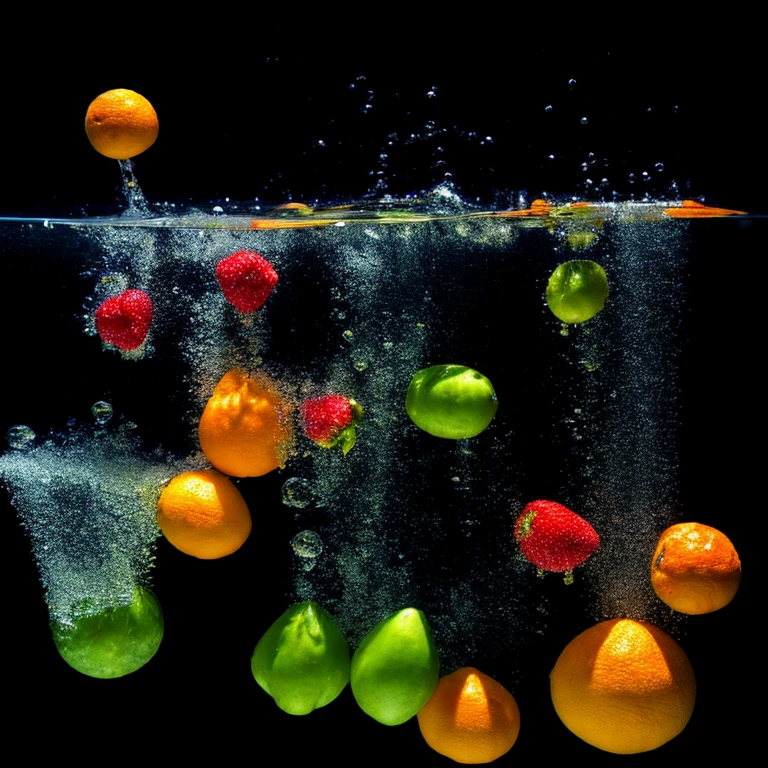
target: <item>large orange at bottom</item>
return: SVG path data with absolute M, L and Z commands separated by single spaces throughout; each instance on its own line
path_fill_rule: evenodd
M 202 414 L 199 425 L 199 437 L 201 448 L 212 465 L 227 475 L 239 477 L 261 476 L 285 464 L 292 437 L 292 432 L 288 417 L 289 408 L 280 396 L 273 382 L 264 375 L 252 376 L 239 369 L 231 369 L 217 384 Z
M 437 752 L 462 764 L 478 764 L 491 762 L 509 751 L 518 737 L 520 726 L 520 713 L 514 697 L 499 683 L 476 669 L 467 667 L 440 678 L 431 698 L 417 715 L 419 727 L 426 742 Z
M 694 674 L 687 656 L 674 639 L 655 626 L 628 619 L 614 619 L 597 624 L 579 635 L 567 645 L 557 661 L 550 677 L 552 700 L 558 715 L 569 730 L 591 745 L 612 753 L 629 754 L 653 750 L 678 735 L 689 721 L 695 704 L 696 686 Z

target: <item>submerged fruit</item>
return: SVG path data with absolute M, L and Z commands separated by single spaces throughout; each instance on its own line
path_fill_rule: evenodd
M 217 384 L 202 414 L 199 425 L 200 446 L 211 464 L 225 474 L 238 477 L 261 476 L 283 465 L 286 459 L 292 436 L 288 415 L 288 406 L 279 394 L 273 382 L 265 374 L 250 376 L 241 369 L 231 369 Z
M 509 751 L 517 739 L 520 728 L 520 713 L 514 697 L 501 684 L 474 668 L 463 668 L 440 678 L 432 695 L 427 703 L 417 714 L 418 723 L 422 734 L 428 745 L 437 752 L 457 762 L 465 764 L 477 764 L 491 762 Z
M 658 597 L 673 609 L 682 613 L 695 615 L 708 613 L 719 609 L 730 603 L 739 588 L 741 577 L 741 563 L 737 552 L 728 537 L 717 529 L 697 523 L 681 523 L 672 526 L 663 532 L 656 547 L 651 564 L 651 583 Z
M 588 743 L 605 751 L 621 754 L 632 754 L 655 749 L 676 736 L 684 729 L 692 714 L 696 695 L 695 677 L 687 656 L 674 639 L 655 626 L 628 619 L 615 619 L 600 623 L 583 632 L 568 644 L 558 659 L 550 676 L 552 701 L 559 717 L 570 731 Z
M 88 676 L 105 679 L 121 677 L 137 670 L 146 664 L 154 655 L 158 649 L 163 636 L 164 627 L 162 613 L 158 600 L 150 590 L 137 586 L 131 602 L 76 616 L 71 622 L 54 621 L 51 625 L 54 642 L 61 656 L 71 667 Z
M 515 537 L 525 558 L 539 569 L 554 572 L 569 572 L 582 563 L 596 551 L 600 544 L 599 536 L 593 527 L 583 518 L 557 502 L 538 500 L 526 505 L 515 524 Z
M 241 312 L 248 313 L 257 310 L 265 303 L 278 281 L 278 274 L 271 264 L 257 252 L 240 251 L 219 261 L 216 270 L 216 276 L 226 300 Z
M 350 651 L 346 640 L 328 613 L 314 602 L 303 602 L 289 608 L 271 626 L 259 641 L 251 658 L 251 670 L 258 684 L 272 697 L 280 708 L 290 714 L 303 715 L 328 704 L 338 696 L 349 681 L 350 667 Z
M 215 559 L 231 554 L 240 548 L 248 538 L 252 525 L 250 513 L 241 493 L 228 478 L 214 470 L 185 472 L 173 478 L 163 490 L 158 501 L 157 523 L 166 538 L 175 547 L 185 553 L 203 559 Z
M 565 323 L 580 323 L 592 318 L 602 310 L 609 290 L 606 274 L 602 266 L 593 261 L 585 260 L 575 260 L 560 264 L 550 276 L 546 291 L 546 301 L 553 314 Z
M 150 102 L 140 94 L 128 89 L 114 89 L 101 94 L 92 101 L 87 111 L 85 122 L 85 130 L 91 144 L 99 153 L 113 159 L 123 160 L 131 158 L 143 152 L 151 146 L 157 138 L 159 127 L 157 116 Z
M 406 608 L 381 621 L 365 637 L 353 655 L 351 670 L 351 685 L 353 694 L 359 706 L 369 715 L 385 725 L 398 725 L 413 717 L 426 703 L 434 690 L 439 674 L 439 659 L 433 636 L 426 618 L 421 611 L 413 608 Z
M 496 394 L 489 379 L 477 371 L 465 366 L 448 364 L 434 366 L 418 371 L 413 377 L 407 390 L 405 406 L 409 416 L 416 425 L 428 433 L 438 437 L 458 440 L 474 437 L 486 429 L 495 415 L 498 405 Z
M 356 443 L 356 426 L 361 421 L 363 414 L 363 409 L 355 400 L 340 395 L 332 394 L 307 400 L 302 404 L 301 411 L 305 434 L 311 440 L 322 447 L 329 448 L 339 444 L 344 454 L 348 453 Z
M 95 314 L 95 323 L 97 332 L 103 341 L 127 351 L 136 349 L 142 345 L 150 328 L 153 314 L 153 307 L 150 297 L 142 291 L 135 289 L 131 289 L 108 299 L 99 306 Z

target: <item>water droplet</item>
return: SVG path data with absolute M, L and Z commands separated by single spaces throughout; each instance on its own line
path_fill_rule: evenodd
M 646 172 L 642 172 L 641 176 L 643 181 L 647 181 L 646 182 L 650 180 L 650 174 Z
M 554 110 L 553 109 L 552 105 L 548 105 L 544 107 L 545 111 L 545 112 L 550 113 Z
M 427 98 L 434 99 L 438 96 L 437 95 L 435 91 L 435 89 L 431 89 L 431 90 L 427 92 Z
M 113 408 L 111 404 L 105 401 L 98 401 L 91 406 L 91 411 L 97 424 L 102 425 L 106 424 L 113 416 Z
M 212 210 L 212 214 L 215 216 L 223 215 L 224 213 L 224 209 L 220 206 L 216 205 L 218 206 L 214 206 Z
M 343 336 L 346 340 L 351 342 L 354 338 L 354 334 L 352 330 L 348 329 L 343 332 Z
M 22 450 L 30 447 L 36 438 L 35 432 L 29 426 L 18 424 L 10 426 L 6 433 L 6 439 L 10 447 L 14 449 Z
M 321 539 L 318 534 L 310 530 L 304 530 L 295 536 L 291 541 L 291 546 L 300 563 L 303 570 L 308 571 L 314 568 L 316 559 L 322 552 L 324 547 Z
M 311 482 L 304 478 L 298 477 L 291 477 L 286 480 L 282 488 L 282 501 L 287 506 L 302 509 L 306 508 L 312 505 L 319 506 L 321 498 L 313 486 Z
M 634 173 L 630 173 L 628 177 L 628 180 L 630 184 L 633 184 L 634 183 L 636 178 Z
M 574 79 L 569 79 L 568 81 L 568 85 L 571 89 L 572 88 L 577 84 L 577 81 Z

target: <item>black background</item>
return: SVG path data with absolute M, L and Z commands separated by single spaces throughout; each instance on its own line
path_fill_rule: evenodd
M 366 197 L 374 187 L 378 157 L 390 134 L 421 133 L 427 119 L 446 129 L 441 142 L 426 138 L 396 146 L 387 172 L 392 195 L 418 193 L 442 180 L 446 167 L 464 198 L 502 207 L 547 193 L 584 195 L 582 164 L 593 151 L 619 197 L 641 196 L 627 178 L 665 164 L 647 188 L 664 195 L 673 178 L 683 194 L 715 205 L 755 212 L 766 212 L 761 72 L 739 27 L 674 30 L 658 22 L 599 36 L 587 14 L 559 24 L 533 13 L 525 18 L 435 21 L 418 28 L 381 17 L 375 27 L 315 11 L 288 24 L 254 14 L 243 19 L 213 13 L 172 31 L 136 23 L 75 37 L 30 23 L 19 28 L 25 54 L 6 58 L 4 152 L 0 213 L 40 216 L 100 211 L 120 203 L 118 165 L 93 152 L 81 127 L 90 99 L 113 87 L 129 87 L 148 97 L 161 117 L 158 144 L 134 162 L 138 177 L 150 202 L 195 200 L 205 206 L 223 199 L 333 201 Z M 219 587 L 238 576 L 237 558 L 200 565 L 160 542 L 156 583 L 169 628 L 162 649 L 144 670 L 117 682 L 89 681 L 71 670 L 58 658 L 47 630 L 47 613 L 28 544 L 10 511 L 3 520 L 5 585 L 6 697 L 12 710 L 7 742 L 52 754 L 96 752 L 101 757 L 203 756 L 276 764 L 329 758 L 341 766 L 376 760 L 447 764 L 425 748 L 414 722 L 389 730 L 359 713 L 348 690 L 332 705 L 301 720 L 280 713 L 255 685 L 245 663 L 263 627 L 262 610 L 273 613 L 282 599 L 269 591 L 282 555 L 263 559 L 264 593 Z M 754 735 L 750 699 L 762 667 L 757 642 L 759 529 L 762 507 L 756 459 L 743 440 L 758 428 L 757 386 L 747 352 L 758 349 L 747 267 L 723 240 L 711 243 L 712 271 L 691 288 L 690 312 L 700 319 L 701 347 L 693 346 L 682 375 L 684 452 L 683 481 L 691 507 L 702 505 L 702 519 L 717 515 L 743 555 L 745 581 L 733 605 L 716 614 L 690 620 L 685 643 L 701 690 L 696 711 L 686 732 L 655 754 L 622 759 L 587 747 L 564 729 L 549 706 L 546 685 L 515 692 L 523 714 L 520 740 L 504 761 L 562 759 L 614 762 L 746 755 Z M 765 248 L 754 235 L 746 259 L 757 265 Z M 530 664 L 551 665 L 553 649 L 546 644 Z M 265 556 L 259 543 L 250 541 L 236 557 Z M 469 131 L 494 138 L 491 146 L 466 138 Z M 694 427 L 707 418 L 706 440 Z M 360 88 L 373 91 L 373 100 L 360 97 Z M 6 376 L 24 375 L 10 366 Z

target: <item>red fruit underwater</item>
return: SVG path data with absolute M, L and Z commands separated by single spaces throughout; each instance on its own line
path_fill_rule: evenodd
M 309 439 L 327 449 L 339 443 L 344 453 L 348 453 L 356 442 L 356 426 L 363 417 L 363 409 L 355 400 L 339 395 L 332 394 L 307 400 L 302 404 L 301 409 L 305 433 Z
M 265 303 L 278 281 L 278 274 L 271 264 L 258 253 L 245 251 L 241 251 L 221 260 L 216 267 L 216 276 L 226 300 L 240 311 L 245 313 L 257 310 Z
M 600 544 L 600 537 L 592 526 L 583 518 L 557 502 L 538 500 L 527 504 L 515 525 L 515 536 L 526 559 L 541 570 L 556 572 L 568 572 L 582 563 L 596 551 Z
M 141 290 L 131 289 L 102 303 L 96 311 L 95 316 L 96 329 L 102 340 L 123 350 L 133 350 L 141 346 L 145 339 L 151 325 L 153 310 L 151 298 Z

